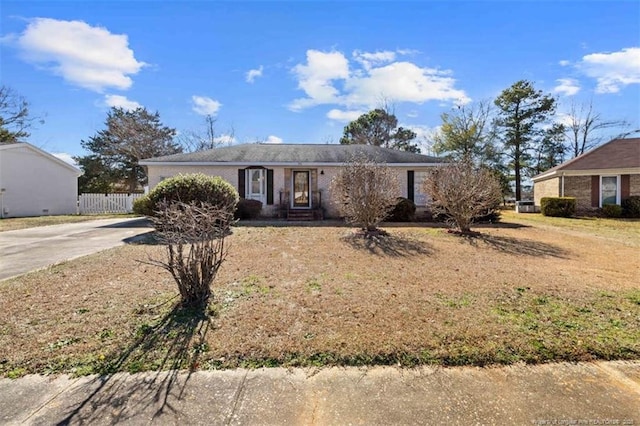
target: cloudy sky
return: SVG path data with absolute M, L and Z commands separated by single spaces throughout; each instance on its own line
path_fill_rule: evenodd
M 3 1 L 0 10 L 0 81 L 29 99 L 32 113 L 43 117 L 46 122 L 33 131 L 30 142 L 56 154 L 83 155 L 80 143 L 102 128 L 109 107 L 135 108 L 141 106 L 160 113 L 161 121 L 182 133 L 203 128 L 206 114 L 215 115 L 220 136 L 235 143 L 262 141 L 273 143 L 337 143 L 347 122 L 385 102 L 392 105 L 401 124 L 425 135 L 440 123 L 440 114 L 460 104 L 491 99 L 519 79 L 531 80 L 537 88 L 558 97 L 560 113 L 568 111 L 572 103 L 591 103 L 606 118 L 627 120 L 634 129 L 640 126 L 640 1 L 423 1 L 268 2 L 162 1 Z

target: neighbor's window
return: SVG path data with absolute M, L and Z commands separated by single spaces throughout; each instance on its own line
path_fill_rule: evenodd
M 601 206 L 608 204 L 620 204 L 619 195 L 619 176 L 601 176 L 601 186 L 600 184 L 601 192 Z

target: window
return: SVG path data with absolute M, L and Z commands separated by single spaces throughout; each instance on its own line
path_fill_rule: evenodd
M 266 169 L 245 169 L 246 177 L 245 182 L 245 198 L 252 199 L 260 201 L 264 204 L 266 203 Z
M 620 176 L 601 176 L 600 187 L 600 206 L 608 204 L 620 204 Z

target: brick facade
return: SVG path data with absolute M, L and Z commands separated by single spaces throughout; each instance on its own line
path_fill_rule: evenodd
M 274 205 L 264 205 L 262 214 L 267 217 L 276 215 L 279 206 L 280 192 L 291 192 L 291 170 L 311 170 L 311 190 L 320 190 L 326 217 L 338 217 L 337 207 L 331 202 L 330 184 L 332 179 L 342 167 L 337 166 L 302 167 L 273 167 L 274 173 L 273 185 Z M 201 173 L 214 176 L 219 176 L 237 188 L 238 184 L 238 170 L 245 166 L 194 166 L 186 164 L 177 166 L 148 165 L 149 188 L 151 189 L 164 179 L 182 173 Z M 418 171 L 425 171 L 429 168 L 393 167 L 398 172 L 399 190 L 398 197 L 408 197 L 408 176 L 407 171 L 411 170 Z
M 630 196 L 640 196 L 640 174 L 633 174 L 631 175 L 630 176 Z
M 536 182 L 534 186 L 534 204 L 539 207 L 541 204 L 540 202 L 543 197 L 558 197 L 560 194 L 560 178 L 553 178 L 542 181 Z
M 564 176 L 564 196 L 569 197 L 576 197 L 576 206 L 578 210 L 587 210 L 592 208 L 591 203 L 591 176 Z

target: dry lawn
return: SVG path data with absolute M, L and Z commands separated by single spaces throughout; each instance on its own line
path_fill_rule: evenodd
M 163 254 L 162 247 L 149 244 L 124 246 L 0 283 L 0 375 L 15 377 L 30 372 L 60 372 L 85 373 L 176 368 L 223 368 L 228 367 L 399 364 L 481 365 L 501 363 L 604 359 L 636 359 L 640 357 L 640 254 L 639 221 L 618 222 L 609 233 L 601 227 L 576 229 L 508 214 L 504 224 L 478 228 L 483 233 L 479 238 L 465 239 L 430 226 L 388 227 L 390 236 L 368 241 L 354 235 L 352 228 L 337 226 L 242 226 L 234 228 L 229 256 L 216 280 L 209 316 L 174 309 L 177 291 L 168 273 L 136 261 Z

